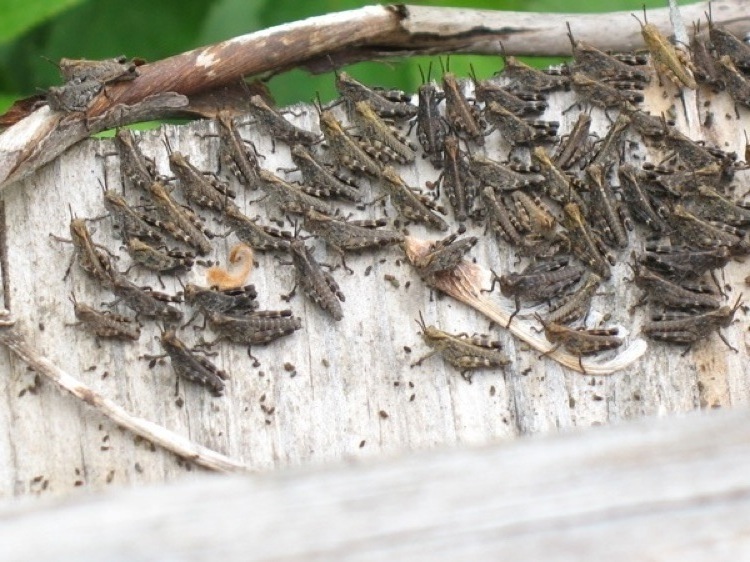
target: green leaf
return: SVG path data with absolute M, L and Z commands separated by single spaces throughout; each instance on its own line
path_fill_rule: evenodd
M 259 30 L 263 27 L 260 16 L 263 4 L 259 2 L 249 2 L 245 0 L 218 0 L 213 4 L 208 13 L 199 36 L 201 44 L 206 45 Z
M 61 12 L 83 2 L 85 0 L 4 0 L 2 7 L 2 17 L 0 17 L 0 45 L 18 37 L 33 27 L 51 18 Z

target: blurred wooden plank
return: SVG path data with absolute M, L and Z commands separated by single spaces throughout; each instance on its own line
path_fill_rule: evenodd
M 500 445 L 407 455 L 385 461 L 343 464 L 323 470 L 288 470 L 251 476 L 202 476 L 191 481 L 76 498 L 65 502 L 13 503 L 0 510 L 0 538 L 6 558 L 18 561 L 48 559 L 162 560 L 167 559 L 214 560 L 435 560 L 496 559 L 565 561 L 586 559 L 629 560 L 673 559 L 690 560 L 743 559 L 750 554 L 750 479 L 746 470 L 750 459 L 750 411 L 741 409 L 665 419 L 650 418 L 609 427 Z

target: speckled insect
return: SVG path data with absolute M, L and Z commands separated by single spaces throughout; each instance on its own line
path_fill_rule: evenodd
M 471 382 L 471 375 L 467 375 L 468 371 L 484 368 L 491 368 L 504 367 L 510 364 L 510 358 L 502 351 L 500 342 L 492 341 L 485 337 L 479 336 L 472 337 L 464 334 L 451 334 L 431 325 L 427 326 L 420 312 L 420 318 L 417 320 L 424 342 L 434 350 L 422 357 L 410 366 L 421 365 L 423 361 L 436 354 L 440 354 L 447 362 L 459 370 L 462 376 L 467 382 Z

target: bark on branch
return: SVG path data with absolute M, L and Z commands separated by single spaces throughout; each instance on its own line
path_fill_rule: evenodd
M 60 115 L 45 108 L 35 111 L 0 135 L 0 189 L 28 175 L 89 134 L 89 127 L 71 127 L 71 120 L 87 124 L 116 107 L 138 104 L 152 96 L 169 92 L 193 96 L 235 83 L 240 77 L 280 72 L 302 66 L 314 72 L 322 72 L 337 66 L 367 59 L 445 53 L 499 54 L 503 47 L 508 54 L 541 55 L 570 55 L 570 46 L 565 31 L 565 22 L 571 22 L 576 36 L 605 50 L 632 50 L 643 46 L 639 25 L 628 12 L 601 14 L 545 14 L 394 5 L 369 7 L 312 18 L 245 35 L 142 66 L 137 80 L 110 85 L 94 102 L 86 114 Z M 742 36 L 750 27 L 750 5 L 742 0 L 724 0 L 712 3 L 713 21 Z M 685 21 L 696 21 L 704 17 L 709 3 L 698 3 L 681 9 Z M 649 22 L 670 33 L 669 9 L 649 11 Z M 52 142 L 46 137 L 63 121 L 76 131 Z M 113 126 L 134 122 L 124 115 L 121 120 L 108 120 Z

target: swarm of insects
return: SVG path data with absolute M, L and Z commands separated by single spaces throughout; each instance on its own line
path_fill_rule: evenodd
M 343 71 L 334 78 L 342 102 L 317 107 L 317 121 L 308 130 L 295 125 L 262 96 L 248 96 L 249 116 L 221 110 L 214 125 L 218 155 L 215 170 L 166 143 L 164 154 L 142 153 L 137 134 L 122 130 L 115 138 L 123 187 L 136 191 L 138 199 L 115 188 L 104 192 L 105 205 L 120 233 L 130 263 L 161 277 L 184 274 L 205 264 L 195 257 L 211 255 L 225 235 L 241 242 L 229 254 L 236 271 L 213 267 L 195 272 L 206 286 L 184 285 L 184 300 L 135 282 L 100 243 L 85 219 L 73 218 L 70 227 L 77 268 L 142 320 L 169 324 L 160 340 L 179 376 L 199 382 L 217 395 L 224 391 L 223 373 L 189 347 L 190 330 L 175 333 L 184 316 L 202 315 L 216 342 L 281 345 L 303 326 L 292 310 L 258 310 L 265 295 L 245 283 L 254 266 L 293 264 L 295 283 L 326 320 L 343 321 L 346 283 L 322 261 L 334 254 L 355 280 L 358 271 L 344 260 L 354 252 L 373 264 L 393 253 L 413 228 L 445 232 L 460 224 L 458 233 L 430 242 L 428 250 L 413 263 L 421 279 L 432 288 L 468 259 L 472 248 L 490 238 L 504 252 L 509 246 L 522 264 L 504 267 L 491 264 L 501 291 L 486 297 L 506 300 L 515 324 L 535 314 L 549 343 L 579 357 L 619 348 L 623 340 L 618 330 L 587 323 L 592 303 L 604 292 L 613 290 L 613 271 L 630 264 L 637 293 L 649 307 L 640 333 L 652 339 L 689 346 L 731 324 L 741 304 L 728 305 L 716 275 L 730 259 L 750 253 L 750 211 L 733 198 L 732 182 L 738 156 L 687 137 L 664 115 L 651 114 L 638 104 L 661 76 L 669 93 L 706 86 L 723 90 L 739 105 L 750 106 L 750 48 L 713 22 L 692 43 L 692 58 L 645 19 L 632 25 L 642 34 L 649 53 L 605 53 L 576 36 L 574 22 L 566 27 L 574 60 L 567 68 L 542 71 L 505 56 L 503 70 L 490 79 L 466 81 L 446 70 L 432 81 L 429 70 L 416 96 L 365 84 Z M 136 78 L 138 62 L 119 58 L 99 62 L 62 60 L 60 66 L 67 85 L 49 92 L 50 107 L 65 111 L 84 111 L 109 83 Z M 492 343 L 427 325 L 420 316 L 419 324 L 425 343 L 460 371 L 509 365 L 509 358 Z M 137 339 L 139 328 L 127 316 L 76 307 L 76 316 L 99 338 Z M 565 89 L 581 110 L 568 130 L 547 114 L 551 94 Z M 274 153 L 278 143 L 290 146 L 277 151 L 290 165 L 272 169 L 266 141 L 248 141 L 247 123 L 263 129 Z M 414 181 L 414 161 L 422 157 L 430 160 L 432 176 Z M 644 145 L 661 153 L 652 163 L 634 158 L 634 148 Z M 609 118 L 607 130 L 591 129 L 595 112 Z

